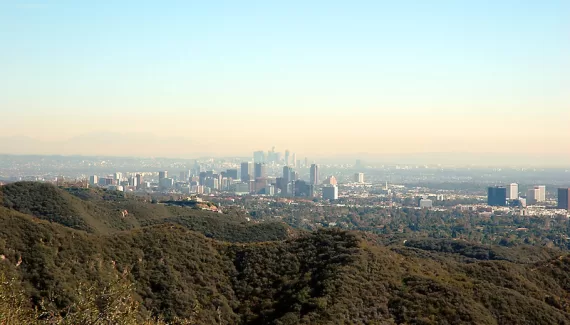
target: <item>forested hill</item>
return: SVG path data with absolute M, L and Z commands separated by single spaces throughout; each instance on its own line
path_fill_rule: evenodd
M 256 224 L 247 221 L 246 216 L 236 211 L 228 211 L 222 214 L 195 209 L 153 203 L 147 199 L 134 196 L 128 196 L 121 192 L 98 189 L 90 189 L 72 188 L 62 189 L 46 183 L 30 182 L 19 182 L 0 187 L 0 206 L 68 227 L 86 232 L 103 235 L 140 228 L 145 226 L 174 223 L 202 233 L 208 237 L 233 242 L 255 242 L 287 239 L 291 233 L 291 229 L 283 223 L 268 223 Z
M 195 214 L 163 216 L 163 224 L 151 217 L 136 219 L 127 229 L 104 232 L 96 227 L 80 230 L 48 218 L 38 204 L 24 205 L 15 200 L 16 196 L 2 188 L 4 207 L 0 207 L 0 324 L 89 324 L 100 323 L 123 324 L 157 324 L 163 322 L 189 324 L 570 324 L 570 258 L 554 250 L 523 247 L 509 248 L 481 247 L 464 242 L 419 240 L 385 246 L 375 235 L 331 229 L 268 240 L 264 232 L 274 233 L 271 228 L 257 228 L 253 233 L 260 238 L 259 242 L 231 238 L 232 223 L 240 224 L 246 229 L 250 226 L 230 217 L 225 225 L 223 219 L 204 223 L 197 230 L 193 218 L 215 217 Z M 63 195 L 66 202 L 99 204 L 100 198 L 80 197 Z M 65 211 L 84 212 L 74 205 L 68 205 Z M 140 220 L 153 220 L 156 224 L 144 226 Z M 96 211 L 89 214 L 97 219 Z

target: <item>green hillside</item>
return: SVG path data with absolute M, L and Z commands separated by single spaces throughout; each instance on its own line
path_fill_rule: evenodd
M 267 223 L 257 224 L 246 221 L 246 216 L 232 211 L 222 214 L 196 209 L 158 204 L 154 204 L 144 199 L 133 196 L 127 196 L 121 192 L 98 189 L 83 189 L 77 188 L 61 189 L 49 184 L 33 182 L 17 182 L 0 187 L 0 201 L 4 207 L 13 210 L 68 227 L 96 234 L 105 235 L 127 230 L 132 230 L 146 226 L 164 224 L 178 224 L 212 238 L 234 242 L 252 242 L 282 240 L 288 238 L 291 229 L 282 223 Z
M 24 189 L 33 185 L 25 184 L 24 188 L 1 190 L 5 204 L 0 209 L 0 324 L 98 324 L 93 319 L 104 319 L 98 323 L 129 324 L 158 323 L 157 317 L 171 323 L 202 324 L 545 324 L 570 324 L 570 257 L 555 250 L 524 246 L 510 248 L 474 245 L 467 242 L 424 239 L 384 245 L 371 234 L 332 229 L 289 236 L 290 230 L 279 224 L 249 224 L 236 215 L 224 219 L 222 214 L 196 214 L 191 209 L 185 216 L 155 203 L 157 211 L 170 211 L 159 218 L 144 214 L 145 203 L 122 197 L 100 197 L 104 192 L 85 192 L 83 197 L 58 189 L 46 198 L 37 198 L 38 192 Z M 48 217 L 74 213 L 89 226 L 98 215 L 85 208 L 91 204 L 100 204 L 104 212 L 129 203 L 140 208 L 140 219 L 134 217 L 127 230 L 112 229 L 105 233 L 96 228 L 85 229 Z M 62 205 L 43 204 L 48 200 Z

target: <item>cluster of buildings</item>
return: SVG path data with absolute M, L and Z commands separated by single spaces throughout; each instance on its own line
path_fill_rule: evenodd
M 89 176 L 89 185 L 96 186 L 105 187 L 121 191 L 132 190 L 138 190 L 151 187 L 151 184 L 148 182 L 143 182 L 143 176 L 139 173 L 128 176 L 124 176 L 121 172 L 116 172 L 116 173 L 102 177 L 95 175 Z
M 308 180 L 300 179 L 300 175 L 293 166 L 285 164 L 282 168 L 282 173 L 276 177 L 268 175 L 268 163 L 255 161 L 268 158 L 259 152 L 254 153 L 254 162 L 248 161 L 240 163 L 238 168 L 231 168 L 221 172 L 210 171 L 202 171 L 199 165 L 187 171 L 180 172 L 180 175 L 169 177 L 168 171 L 160 171 L 156 173 L 140 173 L 125 175 L 118 173 L 103 177 L 93 176 L 89 177 L 89 185 L 105 187 L 121 191 L 142 191 L 179 192 L 189 194 L 208 194 L 216 192 L 227 192 L 239 195 L 254 194 L 274 196 L 315 198 L 321 196 L 326 200 L 337 200 L 339 196 L 338 182 L 334 176 L 330 176 L 321 182 L 319 164 L 310 164 Z M 354 178 L 355 183 L 364 183 L 364 173 L 355 173 Z M 286 151 L 285 161 L 290 160 Z M 271 154 L 273 160 L 276 154 Z
M 522 197 L 519 194 L 519 188 L 517 183 L 512 183 L 506 186 L 494 186 L 488 188 L 487 197 L 487 202 L 489 206 L 516 206 L 525 207 L 528 205 L 544 204 L 546 201 L 546 187 L 542 185 L 533 186 L 526 191 L 526 196 Z M 570 197 L 568 188 L 558 188 L 557 208 L 560 209 L 569 210 L 569 202 Z

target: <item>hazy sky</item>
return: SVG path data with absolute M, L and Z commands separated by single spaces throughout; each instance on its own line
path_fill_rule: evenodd
M 551 153 L 563 146 L 568 151 L 570 139 L 570 0 L 382 1 L 154 1 L 0 0 L 0 137 L 27 136 L 44 143 L 40 148 L 26 142 L 28 151 L 92 154 L 134 154 L 146 143 L 159 146 L 161 140 L 183 145 L 185 155 L 193 152 L 244 153 L 274 145 L 308 155 L 342 152 L 384 153 L 462 151 L 473 152 Z M 93 142 L 102 133 L 125 135 L 125 146 L 105 146 L 112 138 Z M 157 149 L 157 154 L 167 154 L 175 148 Z

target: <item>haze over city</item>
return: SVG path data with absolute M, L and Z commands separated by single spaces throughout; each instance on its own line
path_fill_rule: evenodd
M 145 1 L 0 0 L 0 325 L 111 324 L 138 325 L 383 324 L 570 324 L 570 1 L 490 0 L 229 1 Z
M 175 1 L 164 3 L 125 1 L 115 2 L 32 1 L 1 1 L 0 6 L 0 109 L 3 117 L 0 132 L 0 152 L 12 154 L 60 154 L 189 157 L 204 156 L 249 156 L 252 151 L 275 146 L 282 150 L 289 148 L 305 156 L 327 157 L 363 155 L 377 159 L 395 156 L 407 157 L 438 153 L 438 158 L 425 161 L 446 163 L 446 157 L 473 157 L 487 163 L 562 165 L 570 161 L 568 150 L 570 113 L 570 2 L 553 0 L 545 4 L 531 1 L 398 2 L 363 1 L 347 4 L 320 1 L 258 2 L 215 1 L 206 3 Z

